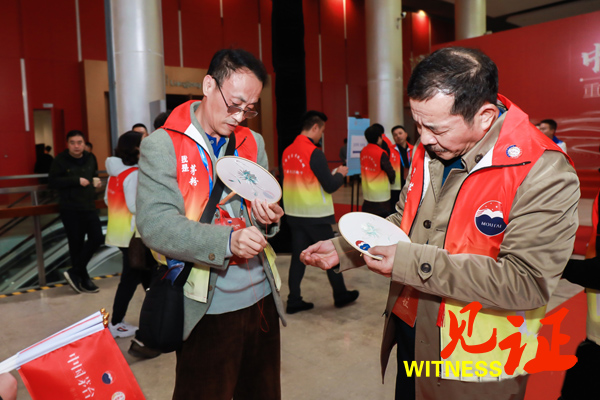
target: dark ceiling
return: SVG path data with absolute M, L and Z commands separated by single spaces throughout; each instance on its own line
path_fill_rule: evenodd
M 600 0 L 564 0 L 560 1 L 552 0 L 486 0 L 487 30 L 491 32 L 496 32 L 555 20 L 592 12 L 600 10 Z M 433 18 L 438 18 L 454 21 L 454 0 L 402 0 L 402 10 L 415 12 L 423 10 Z

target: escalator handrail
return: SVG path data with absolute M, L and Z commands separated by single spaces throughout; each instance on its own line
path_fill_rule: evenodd
M 46 178 L 50 177 L 48 173 L 43 173 L 39 174 L 32 174 L 18 175 L 4 176 L 0 176 L 0 181 L 3 180 L 27 179 L 38 178 Z M 98 172 L 99 176 L 102 175 L 106 175 L 107 177 L 107 172 L 104 170 L 99 170 Z
M 48 204 L 33 206 L 15 207 L 8 209 L 0 209 L 0 219 L 22 217 L 34 216 L 39 215 L 54 214 L 59 213 L 59 206 L 56 202 L 55 204 Z M 103 199 L 99 199 L 95 201 L 96 209 L 103 209 L 108 208 Z
M 48 173 L 43 173 L 39 174 L 34 174 L 18 175 L 4 176 L 0 176 L 0 180 L 4 180 L 23 179 L 42 178 L 46 178 L 48 177 Z

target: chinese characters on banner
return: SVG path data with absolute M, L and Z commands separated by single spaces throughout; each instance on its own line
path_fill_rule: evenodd
M 600 43 L 594 43 L 593 46 L 594 50 L 587 52 L 583 52 L 581 53 L 583 65 L 587 67 L 590 67 L 594 74 L 598 74 L 600 71 Z M 584 83 L 584 98 L 600 98 L 600 83 L 597 82 Z M 600 79 L 600 77 L 595 77 L 591 78 L 580 78 L 581 81 L 591 81 Z
M 68 344 L 22 365 L 19 372 L 33 400 L 46 400 L 67 399 L 80 400 L 93 399 L 132 400 L 144 400 L 145 398 L 133 374 L 109 330 L 105 328 L 98 332 Z

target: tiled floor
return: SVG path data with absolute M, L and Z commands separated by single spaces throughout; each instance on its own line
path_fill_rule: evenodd
M 336 309 L 325 272 L 308 267 L 302 286 L 304 299 L 316 303 L 313 310 L 287 316 L 288 326 L 282 329 L 282 390 L 284 399 L 393 399 L 395 363 L 390 366 L 386 383 L 382 386 L 379 368 L 379 346 L 383 322 L 382 313 L 387 293 L 388 280 L 365 269 L 352 271 L 345 276 L 348 288 L 360 290 L 361 294 L 357 302 L 342 309 Z M 68 286 L 0 299 L 4 323 L 0 324 L 0 360 L 6 359 L 15 353 L 103 307 L 110 309 L 119 278 L 108 278 L 96 282 L 101 289 L 99 293 L 76 295 Z M 148 400 L 170 399 L 174 382 L 175 354 L 166 354 L 151 360 L 139 360 L 127 354 L 130 339 L 116 339 Z M 140 286 L 130 306 L 126 320 L 135 324 L 143 298 L 143 292 Z M 287 273 L 290 257 L 283 255 L 277 259 L 283 281 L 287 283 Z M 19 400 L 31 398 L 19 378 Z M 283 296 L 287 298 L 287 286 L 283 285 Z

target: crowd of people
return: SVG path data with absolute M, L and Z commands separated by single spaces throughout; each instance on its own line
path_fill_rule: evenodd
M 58 192 L 60 215 L 67 235 L 72 267 L 63 274 L 75 293 L 94 293 L 98 291 L 87 270 L 89 260 L 102 243 L 120 248 L 123 256 L 122 274 L 115 295 L 109 329 L 114 337 L 133 337 L 130 354 L 148 359 L 160 355 L 136 336 L 137 326 L 125 322 L 128 306 L 138 285 L 148 288 L 157 265 L 185 264 L 184 307 L 183 345 L 178 352 L 173 399 L 281 399 L 281 352 L 280 323 L 286 326 L 286 315 L 312 310 L 315 305 L 302 297 L 301 284 L 307 265 L 326 270 L 335 307 L 345 307 L 358 299 L 360 291 L 347 289 L 342 272 L 366 265 L 373 272 L 390 278 L 381 355 L 383 374 L 393 347 L 397 347 L 396 399 L 523 399 L 528 378 L 521 362 L 514 371 L 489 380 L 450 375 L 416 378 L 401 367 L 405 363 L 440 360 L 441 347 L 452 335 L 449 321 L 475 301 L 481 306 L 469 330 L 489 336 L 489 327 L 498 327 L 498 342 L 521 331 L 527 344 L 535 340 L 547 303 L 561 277 L 599 290 L 596 252 L 590 253 L 588 262 L 569 261 L 578 224 L 579 183 L 564 143 L 556 137 L 557 122 L 547 118 L 534 127 L 526 113 L 498 91 L 498 72 L 494 62 L 478 50 L 453 47 L 435 51 L 416 66 L 408 83 L 408 98 L 419 139 L 411 145 L 404 125 L 391 128 L 391 141 L 382 125 L 375 122 L 363 132 L 367 143 L 360 153 L 362 211 L 386 218 L 405 232 L 412 241 L 368 249 L 379 258 L 364 257 L 341 237 L 334 237 L 335 216 L 332 194 L 344 185 L 348 171 L 345 160 L 332 171 L 320 146 L 328 116 L 314 109 L 303 116 L 299 134 L 281 156 L 282 204 L 245 200 L 226 187 L 221 191 L 214 167 L 218 160 L 233 153 L 269 169 L 263 136 L 241 125 L 244 120 L 258 116 L 256 105 L 268 75 L 262 62 L 244 50 L 217 51 L 202 82 L 203 101 L 190 101 L 157 118 L 151 135 L 141 122 L 120 136 L 115 152 L 105 163 L 109 177 L 104 198 L 108 208 L 108 228 L 104 239 L 94 200 L 99 183 L 97 162 L 81 130 L 67 133 L 67 149 L 52 160 L 40 156 L 39 165 L 49 165 L 49 185 Z M 588 338 L 577 354 L 590 363 L 568 372 L 562 400 L 576 399 L 594 377 L 581 371 L 597 370 L 598 336 L 594 318 L 588 319 Z M 267 240 L 278 233 L 284 213 L 291 232 L 292 253 L 288 279 L 289 292 L 285 306 Z M 447 361 L 482 361 L 488 364 L 503 358 L 499 347 L 475 356 L 457 348 Z M 508 327 L 503 321 L 522 316 L 520 324 Z M 0 388 L 15 385 L 0 375 Z M 216 209 L 210 209 L 214 192 L 218 196 Z M 198 222 L 207 213 L 209 223 Z M 597 251 L 597 240 L 589 246 Z

